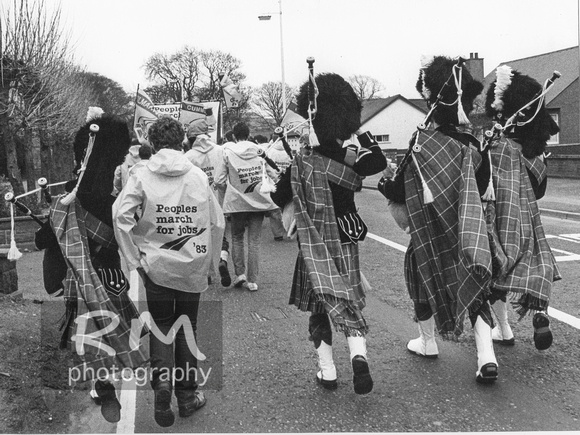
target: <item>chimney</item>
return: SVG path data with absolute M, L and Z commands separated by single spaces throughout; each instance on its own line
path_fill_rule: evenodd
M 470 73 L 474 79 L 479 81 L 483 83 L 484 79 L 484 59 L 479 57 L 477 52 L 472 52 L 474 53 L 470 53 L 470 56 L 468 60 L 466 60 L 465 64 Z

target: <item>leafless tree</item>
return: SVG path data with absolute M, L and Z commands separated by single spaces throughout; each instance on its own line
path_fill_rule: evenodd
M 147 79 L 164 88 L 170 99 L 176 102 L 181 101 L 192 101 L 195 94 L 195 90 L 199 85 L 200 71 L 201 67 L 200 62 L 200 52 L 194 48 L 186 46 L 181 50 L 176 53 L 168 55 L 161 53 L 157 53 L 151 56 L 146 62 L 144 66 Z
M 261 116 L 274 128 L 280 125 L 283 119 L 285 113 L 283 111 L 282 87 L 281 82 L 268 82 L 253 91 L 252 103 L 255 108 L 255 112 Z M 287 85 L 285 86 L 286 96 L 286 101 L 290 102 L 294 93 L 293 89 Z
M 60 6 L 49 13 L 44 0 L 13 0 L 10 6 L 0 12 L 0 32 L 2 44 L 0 50 L 0 129 L 2 133 L 2 143 L 7 155 L 6 170 L 16 192 L 22 188 L 22 169 L 30 184 L 34 185 L 40 170 L 37 157 L 28 155 L 39 147 L 39 129 L 64 128 L 79 124 L 79 120 L 86 111 L 86 98 L 90 97 L 84 82 L 77 74 L 79 70 L 72 62 L 69 39 L 62 30 Z M 85 109 L 79 110 L 82 105 Z
M 218 100 L 221 98 L 220 77 L 222 75 L 228 76 L 230 80 L 236 83 L 242 83 L 246 78 L 244 74 L 240 72 L 241 62 L 236 58 L 230 54 L 217 50 L 201 51 L 201 61 L 203 68 L 204 85 L 198 94 L 201 100 Z
M 376 98 L 380 98 L 380 94 L 384 89 L 381 83 L 377 80 L 371 77 L 364 75 L 353 75 L 348 78 L 348 82 L 350 83 L 360 100 L 364 100 Z

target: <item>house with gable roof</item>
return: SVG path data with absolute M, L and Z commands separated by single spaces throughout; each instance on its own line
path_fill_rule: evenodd
M 421 103 L 414 102 L 406 98 L 399 94 L 385 98 L 380 98 L 367 100 L 363 101 L 363 107 L 361 115 L 361 130 L 371 132 L 383 151 L 396 150 L 403 150 L 408 148 L 408 143 L 418 124 L 422 123 L 427 113 L 427 109 L 426 105 L 421 99 Z
M 419 123 L 423 122 L 427 111 L 427 107 L 423 100 L 410 100 L 400 95 L 395 95 L 387 98 L 370 99 L 362 101 L 361 126 L 361 131 L 370 131 L 385 153 L 395 155 L 397 150 L 405 150 L 408 146 L 408 142 Z M 289 107 L 281 124 L 288 130 L 305 122 L 303 118 L 295 112 L 295 106 L 293 102 Z M 299 149 L 298 136 L 295 131 L 288 135 L 288 143 L 294 149 Z M 305 126 L 296 130 L 299 130 L 309 127 Z

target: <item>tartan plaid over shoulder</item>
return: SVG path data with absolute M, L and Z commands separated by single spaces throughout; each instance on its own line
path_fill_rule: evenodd
M 313 291 L 317 301 L 322 302 L 335 327 L 352 335 L 367 333 L 368 328 L 361 311 L 365 304 L 364 297 L 351 283 L 349 277 L 349 269 L 342 250 L 339 231 L 335 216 L 332 195 L 329 184 L 331 182 L 354 191 L 360 191 L 362 187 L 362 178 L 347 166 L 314 152 L 303 152 L 295 157 L 291 170 L 291 183 L 300 251 L 298 268 L 305 268 L 308 278 L 306 285 Z
M 479 154 L 456 140 L 437 131 L 429 130 L 419 133 L 418 143 L 420 150 L 415 155 L 420 172 L 433 194 L 434 202 L 424 204 L 421 177 L 414 162 L 410 162 L 405 173 L 406 204 L 408 209 L 411 233 L 411 245 L 405 260 L 407 286 L 412 299 L 418 302 L 428 302 L 434 315 L 438 329 L 442 334 L 453 331 L 456 335 L 462 333 L 464 317 L 470 307 L 482 303 L 483 297 L 489 290 L 491 275 L 491 256 L 483 211 L 474 173 L 481 160 Z
M 553 282 L 562 278 L 545 235 L 538 206 L 526 168 L 530 168 L 539 177 L 545 177 L 545 165 L 538 159 L 528 160 L 522 156 L 518 146 L 509 139 L 503 138 L 490 144 L 490 156 L 492 163 L 496 201 L 488 203 L 486 217 L 494 258 L 494 268 L 491 286 L 495 289 L 511 293 L 515 297 L 520 296 L 516 304 L 518 313 L 522 316 L 529 311 L 546 310 L 548 306 Z
M 53 230 L 58 241 L 68 268 L 65 284 L 65 298 L 76 303 L 75 319 L 71 324 L 72 328 L 70 349 L 75 355 L 75 363 L 82 374 L 93 374 L 100 368 L 136 368 L 144 365 L 147 361 L 139 346 L 140 333 L 132 338 L 130 320 L 138 318 L 138 312 L 133 304 L 128 298 L 122 304 L 115 304 L 107 294 L 90 260 L 85 218 L 87 213 L 77 200 L 69 205 L 63 205 L 58 197 L 53 201 L 49 216 Z M 105 224 L 93 225 L 94 215 L 89 220 L 90 234 L 97 232 L 102 235 L 95 241 L 104 243 L 112 247 L 115 239 L 111 240 L 112 229 Z

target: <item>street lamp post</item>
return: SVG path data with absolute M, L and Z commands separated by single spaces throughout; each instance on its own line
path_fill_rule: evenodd
M 283 41 L 283 31 L 282 8 L 282 0 L 278 0 L 279 6 L 279 10 L 278 14 L 280 18 L 280 40 L 281 62 L 282 94 L 282 116 L 285 114 L 287 105 L 286 103 L 285 82 L 284 54 Z M 260 15 L 258 20 L 270 20 L 271 15 Z

